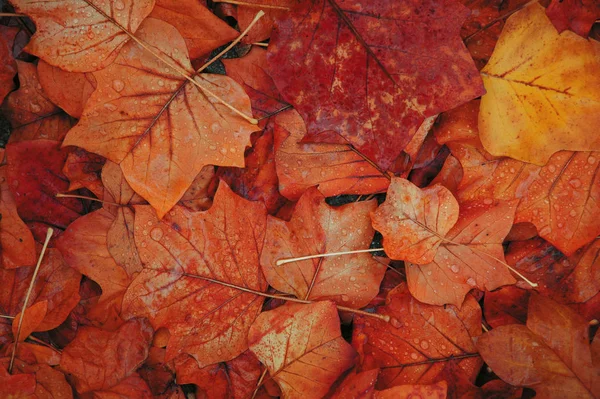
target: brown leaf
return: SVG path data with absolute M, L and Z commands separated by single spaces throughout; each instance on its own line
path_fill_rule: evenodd
M 80 121 L 67 135 L 64 145 L 76 145 L 103 156 L 120 165 L 129 184 L 156 209 L 159 217 L 163 217 L 183 195 L 203 167 L 208 164 L 234 166 L 243 166 L 243 155 L 251 133 L 257 129 L 212 97 L 187 81 L 177 72 L 134 42 L 130 42 L 122 50 L 114 63 L 102 70 L 94 73 L 99 86 L 88 102 Z M 183 38 L 173 26 L 150 17 L 135 34 L 161 56 L 188 73 L 193 74 Z M 241 111 L 250 114 L 250 102 L 243 90 L 230 78 L 219 75 L 202 74 L 194 78 L 199 85 L 206 87 Z
M 549 398 L 563 398 L 568 397 L 591 398 L 600 396 L 600 381 L 599 368 L 593 365 L 589 342 L 589 327 L 587 321 L 565 306 L 538 295 L 531 295 L 527 325 L 506 325 L 494 329 L 480 337 L 477 343 L 479 351 L 486 362 L 499 377 L 513 385 L 529 387 L 536 390 L 537 396 Z
M 25 50 L 51 64 L 68 71 L 79 72 L 88 72 L 102 69 L 115 60 L 120 48 L 129 40 L 129 36 L 122 30 L 122 26 L 134 33 L 147 15 L 151 12 L 154 6 L 154 0 L 111 0 L 107 1 L 91 0 L 78 0 L 43 2 L 32 0 L 13 0 L 12 3 L 17 11 L 28 15 L 36 24 L 37 30 Z
M 292 294 L 301 299 L 320 300 L 331 300 L 341 305 L 357 308 L 365 306 L 376 296 L 386 268 L 367 253 L 313 259 L 277 265 L 276 260 L 325 253 L 364 249 L 368 248 L 374 234 L 368 214 L 376 208 L 376 201 L 367 201 L 352 203 L 335 208 L 326 204 L 325 198 L 313 187 L 304 193 L 296 205 L 292 219 L 286 222 L 271 216 L 268 217 L 265 243 L 261 257 L 262 269 L 269 284 L 279 291 Z
M 309 304 L 287 304 L 276 309 L 262 313 L 256 320 L 250 329 L 248 338 L 250 349 L 268 369 L 271 378 L 276 381 L 286 398 L 322 397 L 338 377 L 353 364 L 355 353 L 351 346 L 341 336 L 336 306 L 331 300 Z
M 178 205 L 160 221 L 150 206 L 135 206 L 135 240 L 144 268 L 129 286 L 123 300 L 123 315 L 127 318 L 138 316 L 148 316 L 156 330 L 166 326 L 171 334 L 167 348 L 166 360 L 170 360 L 182 353 L 188 353 L 195 357 L 201 367 L 214 363 L 233 359 L 247 349 L 247 331 L 260 311 L 263 297 L 202 279 L 206 277 L 256 291 L 265 291 L 267 286 L 260 270 L 259 259 L 266 223 L 266 211 L 263 204 L 248 201 L 234 194 L 225 184 L 221 182 L 212 207 L 206 212 L 191 212 Z

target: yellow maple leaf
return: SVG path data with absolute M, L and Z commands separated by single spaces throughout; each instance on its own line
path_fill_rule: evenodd
M 587 40 L 570 31 L 558 33 L 539 4 L 533 4 L 509 17 L 490 60 L 481 73 L 487 93 L 482 98 L 479 119 L 480 138 L 487 151 L 497 156 L 506 156 L 543 166 L 553 153 L 562 150 L 586 151 L 591 150 L 600 150 L 600 136 L 598 132 L 600 125 L 600 43 L 591 39 Z

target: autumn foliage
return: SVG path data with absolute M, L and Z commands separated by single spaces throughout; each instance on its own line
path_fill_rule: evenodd
M 374 398 L 600 398 L 600 138 L 600 5 L 597 1 L 451 0 L 55 0 L 0 0 L 0 131 L 6 144 L 0 151 L 0 398 Z

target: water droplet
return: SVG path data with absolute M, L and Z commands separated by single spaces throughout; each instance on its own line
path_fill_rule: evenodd
M 475 280 L 472 277 L 467 280 L 467 284 L 473 287 L 475 287 L 477 285 Z
M 551 173 L 554 173 L 556 171 L 556 167 L 554 165 L 550 165 L 549 164 L 548 169 Z
M 353 282 L 356 281 L 356 277 L 354 276 L 352 276 L 348 279 Z
M 588 163 L 590 164 L 594 164 L 596 162 L 596 158 L 593 156 L 589 156 L 587 160 Z
M 581 185 L 582 184 L 580 180 L 576 178 L 569 180 L 569 184 L 574 188 L 579 188 Z
M 73 19 L 72 21 L 74 25 L 78 24 L 79 20 L 77 19 Z
M 570 216 L 573 217 L 577 216 L 577 214 L 576 210 L 572 209 L 569 213 Z
M 115 104 L 108 103 L 106 103 L 102 106 L 105 106 L 103 107 L 110 111 L 114 111 L 117 110 L 117 106 L 113 105 Z
M 429 343 L 427 341 L 423 340 L 422 342 L 421 340 L 420 347 L 425 350 L 429 348 Z
M 113 84 L 112 84 L 115 91 L 120 92 L 124 89 L 125 85 L 123 81 L 116 79 L 114 81 L 113 79 Z
M 31 111 L 35 113 L 39 113 L 41 110 L 41 106 L 39 104 L 33 103 L 31 105 Z
M 227 155 L 227 149 L 223 147 L 220 149 L 221 154 L 225 155 L 226 153 Z
M 452 266 L 450 267 L 453 273 L 458 273 L 460 269 L 457 265 L 453 264 L 454 265 L 450 265 Z
M 158 241 L 163 237 L 163 233 L 162 229 L 161 229 L 157 227 L 157 228 L 152 229 L 152 230 L 150 233 L 151 238 L 156 241 Z
M 158 80 L 158 82 L 157 82 L 160 87 L 163 87 L 165 83 L 164 82 L 163 80 Z
M 417 354 L 415 353 L 411 353 L 410 357 L 414 360 L 417 360 L 418 358 Z
M 395 318 L 393 317 L 391 318 L 390 319 L 390 323 L 393 327 L 397 328 L 401 328 L 403 325 L 404 324 Z
M 485 198 L 483 201 L 484 204 L 487 205 L 491 205 L 493 202 L 494 201 L 490 198 Z
M 124 10 L 125 8 L 125 4 L 121 1 L 119 0 L 114 2 L 114 8 L 117 10 Z
M 349 301 L 349 297 L 346 295 L 342 295 L 341 297 L 342 301 L 346 302 Z

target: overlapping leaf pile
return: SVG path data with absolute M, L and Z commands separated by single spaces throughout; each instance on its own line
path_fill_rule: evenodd
M 526 1 L 384 0 L 255 0 L 231 3 L 194 0 L 12 0 L 0 22 L 0 97 L 2 117 L 11 127 L 0 170 L 0 397 L 50 398 L 406 398 L 522 398 L 600 398 L 600 339 L 596 333 L 600 311 L 600 138 L 600 52 L 597 2 L 554 1 L 542 5 Z M 54 231 L 47 250 L 41 249 L 48 227 Z M 224 58 L 212 58 L 229 42 Z M 267 15 L 252 22 L 261 8 Z

